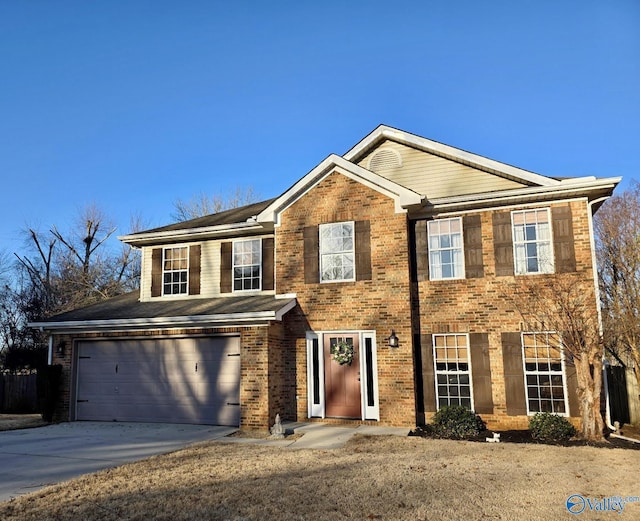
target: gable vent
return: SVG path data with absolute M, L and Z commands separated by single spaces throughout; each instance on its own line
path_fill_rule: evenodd
M 370 157 L 368 163 L 368 169 L 375 172 L 395 168 L 402 166 L 402 159 L 399 153 L 395 150 L 388 148 L 382 148 L 373 153 Z

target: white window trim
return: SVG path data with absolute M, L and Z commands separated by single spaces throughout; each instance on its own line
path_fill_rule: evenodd
M 232 293 L 242 293 L 257 292 L 262 290 L 263 269 L 262 267 L 263 259 L 262 242 L 261 238 L 245 238 L 241 239 L 232 240 L 232 252 L 231 273 L 232 285 L 231 283 Z M 259 241 L 259 260 L 258 264 L 259 270 L 259 287 L 250 289 L 235 289 L 235 252 L 236 244 L 237 244 L 250 241 Z
M 308 418 L 316 417 L 325 418 L 325 402 L 324 398 L 325 394 L 324 377 L 324 363 L 323 348 L 321 343 L 323 339 L 321 333 L 309 331 L 306 333 L 307 355 L 307 388 Z M 313 345 L 314 339 L 318 344 L 318 367 L 319 377 L 318 386 L 319 404 L 313 403 L 314 392 L 313 361 Z
M 377 352 L 376 336 L 375 331 L 367 331 L 360 334 L 360 356 L 361 394 L 363 417 L 364 420 L 374 420 L 379 421 L 380 417 L 379 408 L 378 375 Z M 374 397 L 374 405 L 370 406 L 367 403 L 368 374 L 366 364 L 366 340 L 371 340 L 372 354 L 371 371 L 373 380 L 372 385 Z
M 326 418 L 325 405 L 324 366 L 324 339 L 326 335 L 350 334 L 359 334 L 359 357 L 360 369 L 361 419 L 380 421 L 379 402 L 378 369 L 376 331 L 357 331 L 341 330 L 339 331 L 307 331 L 306 336 L 307 358 L 307 391 L 308 417 Z M 374 405 L 368 406 L 366 392 L 368 384 L 365 351 L 365 339 L 370 339 L 372 348 L 372 366 L 371 370 L 373 379 L 372 385 L 374 394 Z M 313 400 L 314 391 L 313 386 L 313 340 L 318 342 L 319 353 L 318 362 L 320 403 L 314 405 Z
M 517 276 L 532 275 L 543 275 L 555 273 L 555 257 L 553 231 L 553 226 L 551 212 L 549 207 L 540 208 L 536 208 L 520 209 L 511 211 L 511 227 L 513 251 L 513 263 L 514 273 Z M 514 214 L 539 211 L 542 210 L 546 210 L 548 218 L 549 230 L 549 240 L 550 262 L 550 271 L 544 271 L 532 272 L 526 271 L 522 272 L 518 272 L 517 244 L 524 244 L 521 242 L 517 242 L 514 221 Z M 537 239 L 536 243 L 541 242 Z M 538 262 L 540 262 L 540 258 L 538 258 Z
M 189 279 L 190 257 L 190 246 L 185 246 L 177 245 L 173 246 L 162 247 L 162 289 L 161 293 L 162 297 L 172 298 L 177 297 L 183 297 L 189 295 Z M 187 252 L 186 256 L 187 264 L 186 272 L 187 276 L 186 281 L 186 291 L 183 293 L 165 293 L 165 284 L 164 280 L 166 271 L 165 268 L 165 254 L 167 250 L 183 249 L 181 248 L 185 248 Z M 186 270 L 169 270 L 169 272 L 184 271 Z
M 320 283 L 325 284 L 348 282 L 352 282 L 356 281 L 356 238 L 355 221 L 342 221 L 338 222 L 326 223 L 318 225 L 318 239 L 319 275 Z M 329 280 L 323 280 L 323 266 L 322 237 L 322 233 L 321 231 L 323 227 L 341 225 L 350 224 L 353 232 L 352 236 L 353 242 L 353 278 L 348 278 Z
M 427 243 L 429 271 L 429 280 L 432 281 L 455 280 L 461 280 L 466 278 L 465 254 L 464 243 L 464 237 L 463 222 L 461 217 L 449 217 L 427 221 Z M 431 259 L 431 246 L 429 228 L 429 222 L 448 221 L 452 220 L 458 220 L 460 224 L 461 245 L 460 249 L 461 253 L 461 272 L 460 276 L 434 278 L 433 274 L 434 271 Z M 438 252 L 442 250 L 434 250 Z
M 474 393 L 473 384 L 473 375 L 471 359 L 471 350 L 469 334 L 467 333 L 434 333 L 432 336 L 432 343 L 435 386 L 436 408 L 438 410 L 440 409 L 439 400 L 438 381 L 437 374 L 455 374 L 460 375 L 468 373 L 469 378 L 470 396 L 470 410 L 475 411 Z M 467 344 L 468 367 L 468 371 L 439 371 L 437 368 L 436 343 L 435 338 L 439 336 L 445 337 L 450 336 L 465 336 Z
M 526 367 L 526 359 L 524 349 L 524 335 L 535 334 L 539 335 L 543 334 L 552 335 L 557 335 L 561 339 L 560 335 L 554 331 L 525 331 L 521 333 L 521 348 L 523 369 L 526 405 L 527 411 L 527 416 L 534 416 L 539 411 L 531 411 L 529 407 L 529 397 L 527 379 L 527 375 L 545 375 L 558 374 L 557 372 L 547 371 L 528 371 Z M 560 340 L 561 362 L 561 373 L 563 384 L 563 391 L 565 411 L 564 413 L 552 413 L 559 416 L 568 417 L 570 416 L 567 384 L 565 357 L 565 349 Z

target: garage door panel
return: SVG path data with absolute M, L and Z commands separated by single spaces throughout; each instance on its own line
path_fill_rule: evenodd
M 239 398 L 240 357 L 227 355 L 239 353 L 239 337 L 204 337 L 200 338 L 150 339 L 114 339 L 78 343 L 78 376 L 76 418 L 80 420 L 174 422 L 216 424 L 238 426 L 240 417 Z

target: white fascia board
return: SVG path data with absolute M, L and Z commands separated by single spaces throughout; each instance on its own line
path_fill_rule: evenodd
M 509 177 L 528 183 L 543 186 L 553 186 L 561 182 L 557 180 L 503 163 L 447 145 L 389 127 L 381 125 L 346 153 L 343 157 L 350 161 L 381 139 L 387 139 L 450 159 L 458 160 L 481 169 L 487 169 L 497 173 L 502 173 Z
M 111 320 L 68 321 L 60 322 L 39 322 L 29 323 L 28 326 L 34 328 L 41 328 L 45 330 L 59 330 L 78 331 L 82 330 L 133 329 L 171 327 L 201 327 L 209 325 L 217 325 L 233 323 L 280 321 L 284 314 L 283 309 L 288 307 L 287 311 L 292 308 L 288 305 L 277 311 L 252 312 L 248 313 L 237 313 L 174 317 L 141 318 L 133 319 Z
M 272 222 L 278 224 L 279 216 L 283 211 L 294 203 L 327 176 L 335 171 L 387 196 L 395 200 L 397 213 L 405 212 L 405 206 L 420 205 L 423 197 L 419 194 L 398 184 L 350 162 L 335 154 L 331 154 L 278 198 L 257 216 L 257 222 Z
M 281 308 L 275 312 L 275 320 L 280 321 L 282 321 L 282 319 L 286 313 L 287 313 L 297 305 L 297 301 L 293 298 L 291 301 L 286 304 Z
M 519 189 L 451 197 L 434 199 L 427 202 L 435 208 L 442 209 L 452 207 L 461 207 L 480 203 L 485 204 L 495 204 L 499 205 L 535 197 L 543 198 L 547 200 L 563 197 L 578 196 L 587 196 L 591 193 L 601 190 L 613 191 L 622 178 L 617 177 L 601 179 L 589 178 L 579 180 L 573 179 L 564 181 L 558 185 L 547 187 L 531 187 Z
M 174 230 L 127 235 L 118 237 L 119 240 L 128 244 L 134 245 L 143 243 L 146 244 L 157 242 L 161 243 L 166 240 L 186 242 L 186 241 L 199 240 L 242 231 L 263 231 L 265 227 L 253 221 L 248 222 L 238 223 L 206 227 L 177 230 Z

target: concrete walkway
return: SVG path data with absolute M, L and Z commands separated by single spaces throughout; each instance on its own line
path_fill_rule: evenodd
M 0 501 L 7 500 L 71 478 L 180 449 L 197 442 L 212 441 L 235 443 L 256 444 L 293 449 L 311 449 L 328 450 L 340 448 L 355 434 L 407 436 L 409 429 L 363 426 L 338 426 L 316 423 L 283 423 L 286 432 L 298 434 L 303 436 L 278 440 L 235 437 L 229 437 L 237 428 L 199 425 L 138 423 L 72 422 L 36 428 L 0 432 Z

